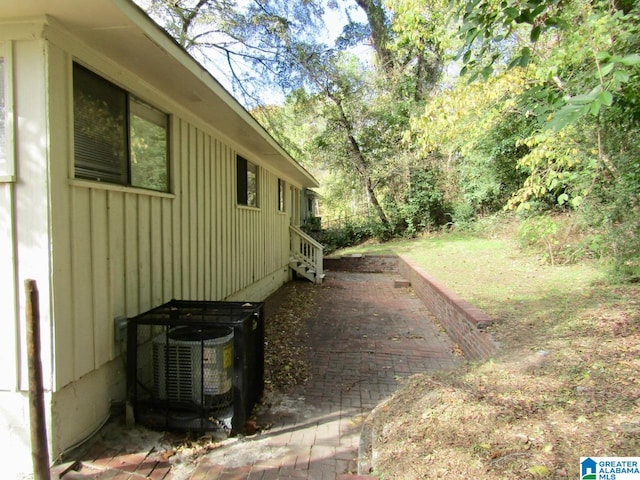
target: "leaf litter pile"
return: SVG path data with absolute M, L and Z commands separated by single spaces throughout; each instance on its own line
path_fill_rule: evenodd
M 284 393 L 296 386 L 307 382 L 310 378 L 310 370 L 306 350 L 307 341 L 306 322 L 314 310 L 316 291 L 311 283 L 301 282 L 290 282 L 274 294 L 277 298 L 270 300 L 274 303 L 271 307 L 273 313 L 267 315 L 265 326 L 265 390 Z

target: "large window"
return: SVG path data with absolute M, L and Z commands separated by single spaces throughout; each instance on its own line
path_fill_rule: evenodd
M 79 65 L 74 64 L 74 123 L 75 177 L 161 191 L 168 192 L 168 118 L 166 114 L 143 102 L 119 87 Z
M 237 157 L 237 204 L 254 207 L 258 207 L 258 167 L 254 164 L 239 155 Z

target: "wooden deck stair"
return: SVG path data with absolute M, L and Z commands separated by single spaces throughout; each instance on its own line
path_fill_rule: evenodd
M 296 226 L 290 226 L 290 256 L 289 267 L 299 275 L 315 283 L 321 283 L 325 275 L 323 269 L 323 246 Z

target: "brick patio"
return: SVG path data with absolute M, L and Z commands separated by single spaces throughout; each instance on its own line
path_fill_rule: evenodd
M 147 449 L 113 441 L 95 441 L 90 454 L 78 459 L 83 466 L 62 476 L 66 480 L 85 478 L 112 479 L 220 480 L 225 479 L 357 479 L 357 457 L 362 423 L 368 412 L 397 389 L 404 378 L 420 372 L 454 368 L 464 360 L 454 355 L 451 341 L 434 322 L 430 313 L 409 287 L 403 286 L 397 273 L 366 273 L 330 272 L 322 285 L 305 284 L 304 288 L 317 288 L 316 311 L 308 325 L 308 344 L 312 378 L 286 395 L 269 395 L 266 399 L 270 407 L 257 416 L 258 425 L 272 425 L 269 429 L 253 436 L 229 439 L 219 448 L 197 458 L 193 463 L 176 465 L 159 447 Z M 52 478 L 58 478 L 61 467 L 57 467 Z

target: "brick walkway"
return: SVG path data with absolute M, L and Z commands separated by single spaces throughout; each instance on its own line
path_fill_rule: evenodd
M 419 372 L 453 368 L 463 360 L 452 355 L 452 345 L 447 335 L 440 331 L 421 301 L 406 287 L 396 287 L 393 282 L 400 278 L 394 274 L 373 274 L 330 272 L 322 286 L 317 286 L 317 312 L 309 321 L 309 357 L 312 375 L 311 380 L 288 395 L 272 395 L 267 398 L 269 409 L 258 415 L 258 425 L 271 425 L 271 429 L 249 437 L 228 439 L 222 447 L 201 456 L 192 464 L 173 465 L 156 449 L 133 451 L 125 445 L 114 449 L 114 441 L 100 452 L 100 445 L 95 446 L 93 454 L 81 462 L 85 466 L 78 472 L 70 472 L 62 478 L 134 479 L 153 478 L 169 480 L 276 479 L 295 479 L 306 478 L 315 480 L 356 478 L 358 447 L 362 422 L 367 413 L 396 390 L 403 378 Z

